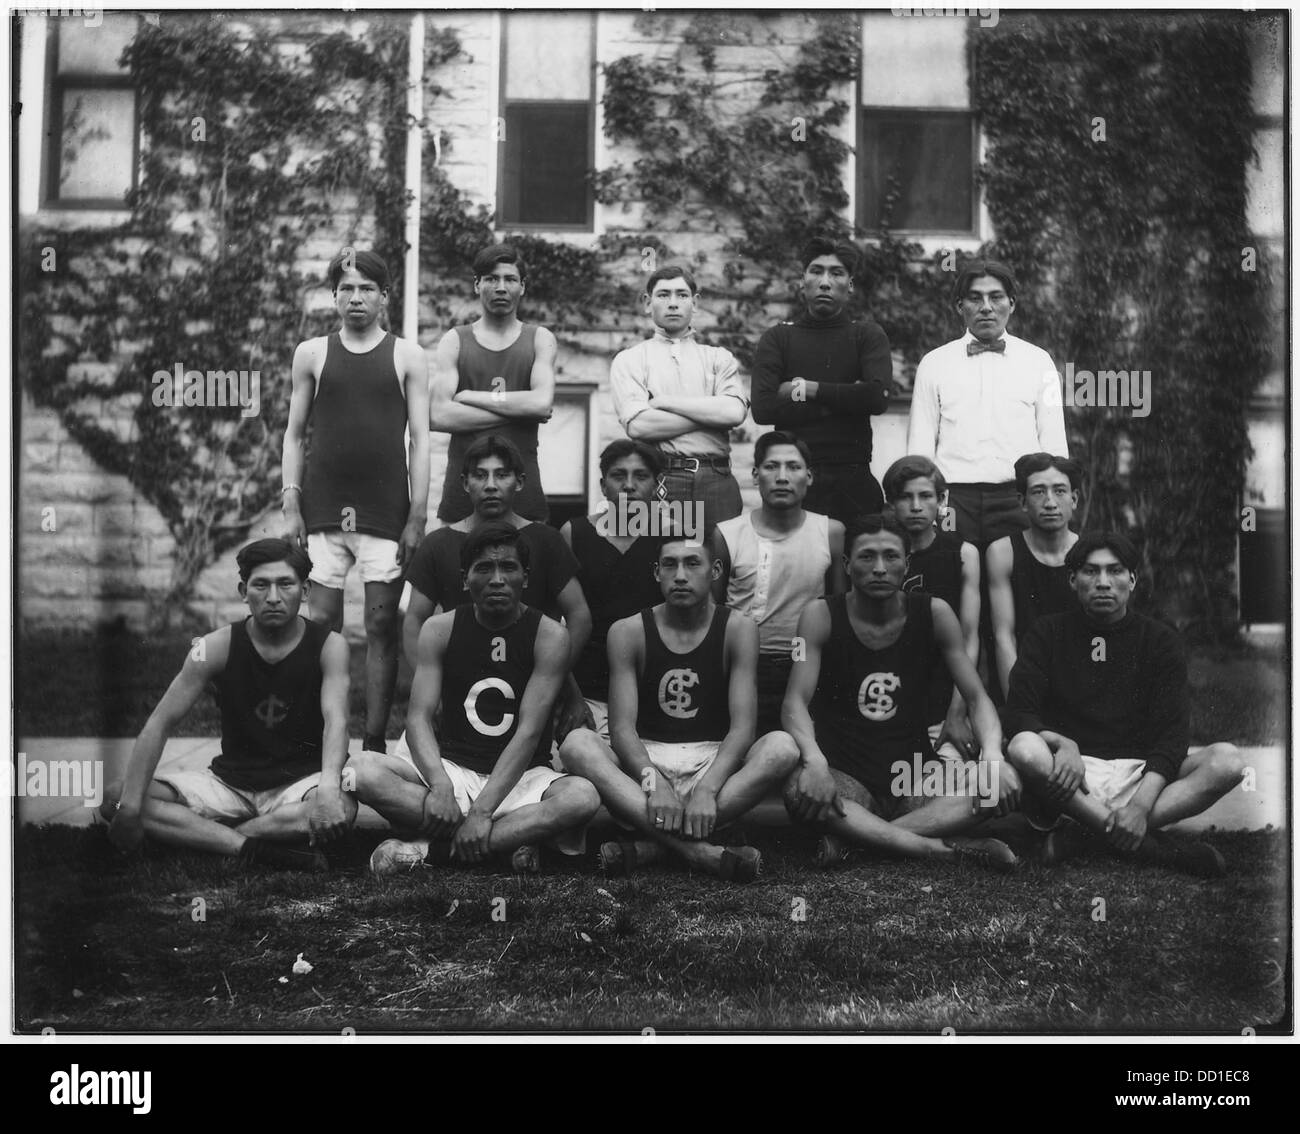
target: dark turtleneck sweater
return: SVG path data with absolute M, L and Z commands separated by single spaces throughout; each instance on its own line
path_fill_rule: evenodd
M 843 313 L 831 320 L 814 320 L 805 313 L 796 320 L 775 325 L 762 334 L 755 354 L 752 389 L 752 412 L 755 422 L 795 433 L 809 445 L 815 462 L 869 462 L 872 454 L 871 416 L 885 412 L 892 375 L 892 360 L 887 336 L 874 321 L 853 322 Z M 816 398 L 801 403 L 777 397 L 778 386 L 797 377 L 820 384 Z

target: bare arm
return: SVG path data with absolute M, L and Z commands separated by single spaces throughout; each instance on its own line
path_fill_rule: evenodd
M 800 616 L 795 637 L 803 648 L 802 656 L 794 662 L 781 710 L 782 726 L 797 741 L 802 765 L 828 768 L 828 763 L 816 740 L 814 724 L 809 710 L 820 675 L 822 649 L 830 634 L 830 613 L 825 601 L 816 601 L 806 608 Z
M 399 340 L 402 350 L 403 379 L 406 398 L 409 436 L 408 457 L 410 500 L 405 533 L 399 547 L 399 564 L 404 565 L 414 553 L 426 526 L 430 475 L 429 394 L 430 380 L 427 356 L 418 344 Z
M 828 523 L 828 538 L 831 562 L 826 575 L 826 595 L 835 595 L 844 593 L 847 583 L 847 576 L 843 568 L 843 550 L 845 530 L 843 523 L 832 518 Z
M 534 348 L 534 360 L 530 375 L 530 385 L 527 391 L 462 391 L 454 395 L 455 402 L 461 406 L 488 411 L 503 418 L 545 422 L 552 416 L 555 384 L 554 366 L 557 354 L 557 344 L 554 336 L 547 328 L 538 327 L 535 333 Z
M 704 789 L 716 796 L 721 787 L 740 765 L 755 739 L 757 712 L 755 693 L 757 684 L 758 628 L 750 619 L 734 615 L 728 618 L 725 647 L 729 668 L 728 698 L 730 727 L 719 747 L 718 754 L 696 790 Z
M 966 702 L 974 730 L 981 747 L 982 758 L 990 760 L 1001 759 L 1002 731 L 997 711 L 981 683 L 974 665 L 967 655 L 960 624 L 954 612 L 942 599 L 931 598 L 932 619 L 936 644 L 959 692 Z
M 306 431 L 315 392 L 320 349 L 318 340 L 309 340 L 299 344 L 295 351 L 292 364 L 290 406 L 283 442 L 282 457 L 282 486 L 299 486 L 282 493 L 282 508 L 285 526 L 285 537 L 296 542 L 305 542 L 306 531 L 301 512 L 301 486 L 305 471 L 305 443 Z
M 639 701 L 637 684 L 638 672 L 644 653 L 644 633 L 639 614 L 613 623 L 607 638 L 607 649 L 609 664 L 609 725 L 612 747 L 624 771 L 644 785 L 646 770 L 653 771 L 653 765 L 636 730 Z
M 431 789 L 439 786 L 451 792 L 450 781 L 442 764 L 439 747 L 433 728 L 433 720 L 441 699 L 443 662 L 455 615 L 447 612 L 426 622 L 418 637 L 416 670 L 413 678 L 406 722 L 406 735 L 413 762 Z
M 407 609 L 404 616 L 402 633 L 404 654 L 414 671 L 418 663 L 418 645 L 421 631 L 429 618 L 433 616 L 436 603 L 413 585 L 410 590 Z
M 320 656 L 322 674 L 321 707 L 324 724 L 322 743 L 322 772 L 319 791 L 338 791 L 342 770 L 348 758 L 348 736 L 347 731 L 350 653 L 345 639 L 336 631 L 328 635 Z
M 458 364 L 459 352 L 459 336 L 452 330 L 443 335 L 436 350 L 430 394 L 429 417 L 431 430 L 455 434 L 478 431 L 501 425 L 506 420 L 501 414 L 463 404 L 456 399 L 459 382 Z
M 978 666 L 980 645 L 979 640 L 980 600 L 980 574 L 979 555 L 973 544 L 963 542 L 960 549 L 962 576 L 958 613 L 965 651 L 972 664 Z M 948 713 L 961 712 L 964 707 L 964 699 L 955 684 Z
M 1013 552 L 1010 537 L 1005 537 L 991 543 L 986 552 L 986 563 L 996 669 L 1003 694 L 1009 693 L 1011 673 L 1016 663 L 1018 652 L 1015 621 L 1015 605 L 1011 582 Z

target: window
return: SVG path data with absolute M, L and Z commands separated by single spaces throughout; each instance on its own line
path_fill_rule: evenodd
M 594 15 L 587 13 L 517 12 L 503 14 L 502 85 L 502 135 L 499 139 L 498 223 L 505 225 L 590 229 L 593 222 L 593 201 L 590 177 L 594 143 Z
M 46 205 L 71 208 L 124 208 L 126 194 L 136 186 L 138 134 L 136 94 L 126 69 L 117 61 L 137 30 L 135 16 L 104 14 L 101 23 L 89 27 L 85 20 L 67 17 L 51 19 L 48 52 L 49 102 L 44 199 Z
M 974 235 L 977 229 L 977 194 L 975 184 L 977 135 L 970 107 L 966 20 L 954 17 L 897 17 L 885 14 L 864 16 L 858 143 L 858 224 L 869 233 L 886 225 L 894 231 Z

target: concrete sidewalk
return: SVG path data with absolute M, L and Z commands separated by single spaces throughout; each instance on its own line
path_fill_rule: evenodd
M 134 743 L 133 739 L 57 738 L 34 738 L 19 742 L 19 777 L 14 784 L 19 824 L 84 826 L 90 824 L 93 807 L 79 794 L 52 795 L 60 785 L 51 785 L 55 761 L 74 761 L 89 782 L 78 789 L 84 793 L 120 779 Z M 1255 791 L 1235 790 L 1201 815 L 1177 825 L 1171 829 L 1189 833 L 1214 827 L 1227 830 L 1255 830 L 1267 827 L 1281 828 L 1287 825 L 1286 754 L 1281 745 L 1242 749 L 1255 773 Z M 205 769 L 220 750 L 217 738 L 173 738 L 167 743 L 159 767 L 180 770 Z M 385 822 L 368 808 L 362 808 L 359 825 L 384 828 Z M 360 751 L 361 739 L 350 740 L 350 752 Z M 43 794 L 26 794 L 30 788 Z

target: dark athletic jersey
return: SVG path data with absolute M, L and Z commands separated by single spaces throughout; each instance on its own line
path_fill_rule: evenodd
M 441 725 L 437 736 L 442 758 L 481 774 L 490 775 L 496 762 L 515 733 L 524 692 L 534 670 L 534 650 L 542 612 L 525 606 L 521 618 L 505 630 L 491 630 L 478 623 L 472 604 L 457 606 L 443 666 Z M 545 715 L 546 723 L 528 767 L 549 764 L 552 739 L 549 706 Z
M 1026 541 L 1022 531 L 1010 536 L 1013 558 L 1011 581 L 1014 604 L 1016 641 L 1018 645 L 1037 619 L 1045 615 L 1067 612 L 1078 608 L 1078 601 L 1068 582 L 1068 569 L 1063 565 L 1055 567 L 1045 565 L 1035 558 Z
M 926 549 L 910 552 L 908 564 L 908 576 L 902 585 L 905 592 L 922 591 L 947 603 L 960 621 L 960 605 L 962 590 L 961 548 L 964 541 L 959 533 L 938 530 L 934 541 Z M 947 666 L 940 661 L 933 669 L 928 700 L 927 719 L 932 723 L 944 720 L 953 692 L 953 682 Z
M 831 766 L 857 779 L 874 792 L 887 794 L 893 775 L 890 767 L 897 759 L 910 762 L 914 753 L 920 752 L 923 760 L 933 757 L 926 733 L 928 688 L 936 651 L 929 594 L 915 592 L 905 595 L 906 620 L 896 643 L 877 651 L 864 646 L 850 625 L 846 594 L 824 599 L 831 616 L 831 632 L 822 652 L 818 683 L 810 709 L 817 741 Z
M 395 541 L 400 537 L 409 509 L 408 476 L 404 438 L 409 415 L 394 360 L 396 337 L 389 332 L 373 350 L 360 354 L 347 351 L 336 332 L 327 339 L 327 353 L 309 415 L 310 440 L 302 491 L 302 512 L 308 532 L 347 529 Z
M 578 564 L 569 548 L 556 530 L 543 523 L 530 523 L 519 529 L 521 541 L 527 544 L 529 553 L 528 580 L 521 597 L 523 605 L 537 608 L 557 621 L 563 617 L 557 596 L 578 572 Z M 409 566 L 407 579 L 416 590 L 446 612 L 470 601 L 463 584 L 459 554 L 469 534 L 445 526 L 429 533 L 421 542 Z
M 625 552 L 621 552 L 597 532 L 591 520 L 584 515 L 571 521 L 572 549 L 578 564 L 578 577 L 592 615 L 593 624 L 591 636 L 572 672 L 585 697 L 607 702 L 609 671 L 607 653 L 607 635 L 613 623 L 661 602 L 661 591 L 652 571 L 658 555 L 658 542 L 649 536 L 638 538 Z
M 640 738 L 669 743 L 723 740 L 730 728 L 729 679 L 725 656 L 726 623 L 731 612 L 727 607 L 717 606 L 706 635 L 695 649 L 687 653 L 670 652 L 659 634 L 653 610 L 641 611 L 645 640 L 644 664 L 638 679 L 637 733 Z
M 273 664 L 263 659 L 250 641 L 247 619 L 231 624 L 229 653 L 225 667 L 212 683 L 222 721 L 222 751 L 212 762 L 210 770 L 233 788 L 258 791 L 284 786 L 321 770 L 324 721 L 321 709 L 322 674 L 320 656 L 330 629 L 306 619 L 302 640 L 286 657 Z
M 452 434 L 448 449 L 447 472 L 437 517 L 447 523 L 454 523 L 469 515 L 473 509 L 460 481 L 465 453 L 477 439 L 491 435 L 505 436 L 520 450 L 526 467 L 526 481 L 514 504 L 516 513 L 531 520 L 545 522 L 549 515 L 547 500 L 542 488 L 537 460 L 539 422 L 512 419 L 479 431 Z M 504 350 L 490 350 L 482 346 L 474 336 L 471 323 L 454 328 L 459 341 L 457 391 L 494 392 L 522 392 L 530 390 L 537 325 L 524 324 L 517 340 Z

